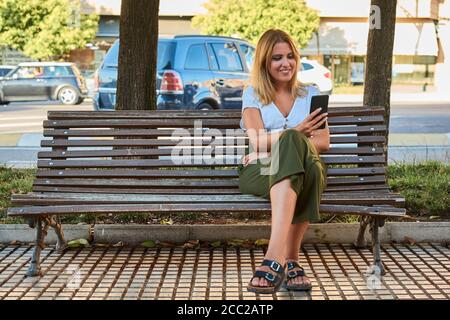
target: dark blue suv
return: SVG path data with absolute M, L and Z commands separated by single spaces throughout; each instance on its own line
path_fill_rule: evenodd
M 240 109 L 242 102 L 241 98 L 244 83 L 248 78 L 253 59 L 255 48 L 247 42 L 236 38 L 209 36 L 176 36 L 172 38 L 162 38 L 158 39 L 157 80 L 157 108 L 161 110 L 178 109 Z M 94 109 L 99 110 L 113 110 L 115 106 L 119 44 L 118 39 L 107 53 L 103 62 L 97 71 L 95 77 L 94 100 Z

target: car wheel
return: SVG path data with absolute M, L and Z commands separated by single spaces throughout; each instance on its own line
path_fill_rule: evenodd
M 72 87 L 67 86 L 62 88 L 61 88 L 59 92 L 58 93 L 58 100 L 62 103 L 68 105 L 72 105 L 76 104 L 79 100 L 79 95 L 77 91 L 77 90 Z
M 196 108 L 199 110 L 214 110 L 214 109 L 210 104 L 206 103 L 202 103 Z

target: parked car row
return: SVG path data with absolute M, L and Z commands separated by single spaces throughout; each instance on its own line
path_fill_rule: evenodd
M 170 38 L 162 38 L 158 39 L 157 65 L 157 108 L 161 110 L 170 109 L 240 109 L 242 105 L 241 97 L 244 85 L 249 78 L 255 51 L 255 47 L 243 40 L 229 37 L 209 36 L 175 36 Z M 114 110 L 116 99 L 119 41 L 117 40 L 107 53 L 104 60 L 95 74 L 94 97 L 93 102 L 95 110 Z M 298 76 L 301 82 L 315 84 L 323 94 L 330 94 L 332 90 L 332 83 L 329 70 L 316 62 L 311 60 L 302 60 Z
M 249 43 L 243 40 L 229 37 L 188 35 L 190 36 L 177 36 L 158 39 L 157 62 L 157 108 L 162 110 L 175 109 L 240 109 L 242 105 L 242 92 L 245 84 L 249 78 L 255 52 L 255 48 Z M 22 63 L 17 66 L 0 66 L 0 105 L 15 101 L 33 101 L 56 100 L 68 105 L 79 104 L 88 96 L 92 96 L 95 110 L 114 110 L 116 102 L 116 95 L 118 64 L 119 41 L 117 40 L 111 47 L 93 78 L 89 77 L 89 85 L 74 63 L 62 62 L 38 62 Z M 302 82 L 316 85 L 322 93 L 330 94 L 332 90 L 332 83 L 329 70 L 315 61 L 302 59 L 298 77 Z
M 0 104 L 7 104 L 14 101 L 32 101 L 59 100 L 62 104 L 72 105 L 82 103 L 87 94 L 87 89 L 85 79 L 81 76 L 80 72 L 74 63 L 60 62 L 31 62 L 29 63 L 22 63 L 12 69 L 0 79 Z

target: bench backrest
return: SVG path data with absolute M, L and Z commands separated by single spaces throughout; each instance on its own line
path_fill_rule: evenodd
M 248 145 L 248 139 L 239 130 L 240 110 L 226 111 L 131 111 L 109 112 L 81 111 L 48 112 L 48 120 L 44 121 L 44 136 L 51 139 L 42 141 L 41 146 L 50 149 L 39 152 L 37 177 L 33 186 L 33 191 L 106 193 L 195 194 L 239 194 L 237 166 L 244 150 Z M 329 108 L 329 122 L 332 148 L 321 157 L 328 167 L 327 193 L 352 190 L 387 190 L 385 171 L 385 131 L 384 108 L 348 107 Z M 191 146 L 193 156 L 186 156 L 184 160 L 175 162 L 168 158 L 175 152 L 180 155 L 180 150 L 187 151 L 186 146 Z M 207 153 L 210 157 L 200 160 L 195 155 Z M 194 129 L 200 122 L 195 121 L 201 121 L 202 129 Z M 184 144 L 184 149 L 180 149 L 180 141 Z M 178 134 L 178 138 L 174 138 L 174 133 Z

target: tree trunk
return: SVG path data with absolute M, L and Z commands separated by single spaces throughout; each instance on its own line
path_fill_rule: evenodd
M 116 106 L 116 110 L 156 110 L 156 76 L 159 4 L 159 0 L 122 0 L 121 6 L 120 27 L 120 39 Z
M 390 110 L 390 92 L 392 72 L 392 63 L 395 28 L 396 10 L 397 0 L 371 0 L 371 15 L 369 19 L 370 27 L 368 37 L 366 63 L 364 86 L 364 95 L 363 104 L 366 106 L 383 106 L 385 109 L 385 122 L 387 127 L 386 136 L 386 143 L 388 138 Z M 385 152 L 387 160 L 387 146 Z M 377 18 L 379 23 L 377 24 Z

